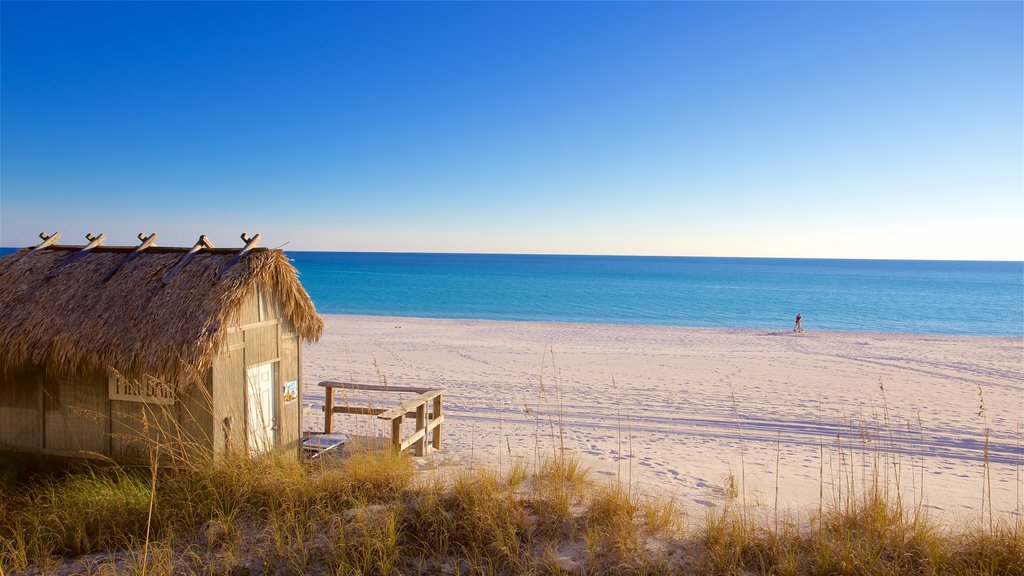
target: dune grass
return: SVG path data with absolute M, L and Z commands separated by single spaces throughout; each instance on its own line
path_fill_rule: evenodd
M 983 528 L 951 527 L 898 503 L 877 482 L 861 487 L 858 497 L 807 516 L 811 521 L 758 519 L 742 511 L 736 499 L 693 520 L 673 501 L 638 494 L 619 483 L 597 483 L 575 457 L 551 458 L 530 469 L 520 463 L 502 475 L 486 468 L 462 469 L 450 475 L 416 475 L 408 457 L 381 451 L 314 465 L 286 457 L 230 461 L 206 467 L 158 471 L 154 479 L 150 469 L 104 465 L 11 485 L 0 496 L 0 565 L 6 573 L 48 572 L 75 556 L 86 555 L 87 573 L 136 574 L 493 574 L 1024 574 L 1024 535 L 1019 524 L 996 520 Z

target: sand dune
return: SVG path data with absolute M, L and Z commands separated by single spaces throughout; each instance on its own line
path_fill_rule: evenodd
M 304 350 L 306 428 L 322 427 L 322 393 L 314 384 L 325 379 L 447 388 L 445 449 L 428 457 L 421 466 L 477 462 L 506 467 L 513 458 L 529 463 L 563 446 L 594 468 L 594 477 L 618 477 L 644 490 L 675 495 L 685 502 L 706 506 L 722 505 L 732 482 L 750 503 L 774 507 L 777 474 L 780 507 L 814 508 L 848 490 L 851 476 L 858 491 L 874 465 L 889 472 L 882 479 L 894 491 L 897 481 L 905 498 L 956 515 L 978 514 L 982 503 L 986 422 L 993 508 L 1002 514 L 1013 513 L 1024 498 L 1022 420 L 1024 416 L 1024 344 L 1021 339 L 829 332 L 792 333 L 788 330 L 695 329 L 666 327 L 454 320 L 328 315 L 324 339 Z M 389 435 L 373 418 L 336 416 L 337 427 L 369 434 Z M 382 396 L 348 396 L 352 404 L 381 403 Z

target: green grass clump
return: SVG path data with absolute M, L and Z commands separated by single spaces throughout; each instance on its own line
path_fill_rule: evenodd
M 408 511 L 408 532 L 412 546 L 420 557 L 441 556 L 453 556 L 463 559 L 472 570 L 514 572 L 525 568 L 524 558 L 527 554 L 527 515 L 526 508 L 508 478 L 503 479 L 488 469 L 462 470 L 446 485 L 434 482 L 425 486 L 416 494 Z
M 337 466 L 320 465 L 312 476 L 312 490 L 323 497 L 370 503 L 380 503 L 391 502 L 399 498 L 410 486 L 414 470 L 410 459 L 406 456 L 390 451 L 374 452 L 366 451 L 354 453 Z
M 21 557 L 32 558 L 52 554 L 82 554 L 94 551 L 133 545 L 139 541 L 138 535 L 145 532 L 150 496 L 150 488 L 145 478 L 131 471 L 114 468 L 70 475 L 64 478 L 46 478 L 28 491 L 20 490 L 21 497 L 11 494 L 4 498 L 6 502 L 0 511 L 7 520 L 0 523 L 8 526 L 4 548 L 9 552 L 12 548 L 21 546 Z
M 642 547 L 643 534 L 637 521 L 640 505 L 622 484 L 611 483 L 597 486 L 589 491 L 587 509 L 583 517 L 583 528 L 587 545 L 589 559 L 592 566 L 604 566 L 610 563 L 620 562 L 624 559 L 634 559 Z
M 1015 523 L 1009 521 L 997 522 L 989 531 L 973 531 L 954 539 L 951 548 L 950 558 L 956 560 L 955 564 L 962 574 L 972 573 L 999 576 L 1024 575 L 1024 530 L 1018 518 Z

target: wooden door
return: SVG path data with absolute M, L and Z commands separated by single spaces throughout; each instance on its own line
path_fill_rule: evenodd
M 274 363 L 267 363 L 247 368 L 247 418 L 248 442 L 250 454 L 255 455 L 263 453 L 271 449 L 275 444 L 276 419 L 274 390 L 276 390 Z

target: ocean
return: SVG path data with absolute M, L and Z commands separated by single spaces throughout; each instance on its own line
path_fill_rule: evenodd
M 451 318 L 666 325 L 670 326 L 791 329 L 796 313 L 802 313 L 806 330 L 829 330 L 962 335 L 1024 336 L 1024 262 L 858 260 L 742 258 L 449 254 L 312 252 L 288 252 L 318 310 L 323 313 Z
M 646 324 L 677 326 L 791 329 L 796 313 L 803 314 L 805 329 L 934 334 L 1024 336 L 1024 262 L 994 262 L 589 256 L 289 252 L 320 312 L 331 313 L 477 319 Z

